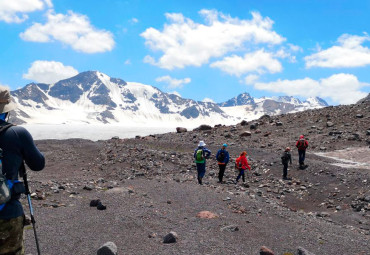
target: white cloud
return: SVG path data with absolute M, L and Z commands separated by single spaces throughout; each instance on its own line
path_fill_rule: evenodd
M 257 82 L 254 87 L 259 90 L 271 91 L 272 92 L 283 93 L 290 96 L 312 97 L 316 96 L 330 99 L 337 103 L 344 104 L 349 104 L 357 102 L 360 99 L 365 97 L 367 93 L 359 91 L 362 87 L 369 86 L 370 84 L 362 83 L 358 81 L 357 77 L 351 74 L 339 73 L 326 78 L 321 79 L 317 81 L 310 78 L 307 78 L 295 80 L 278 80 L 274 82 L 264 83 Z
M 47 61 L 37 60 L 39 61 L 34 61 L 26 74 L 23 74 L 23 78 L 36 81 L 36 82 L 43 83 L 51 84 L 63 79 L 66 79 L 74 76 L 78 74 L 78 71 L 71 66 L 65 66 L 63 63 L 54 61 Z
M 227 73 L 231 75 L 241 76 L 243 74 L 250 72 L 256 72 L 260 74 L 267 72 L 274 73 L 281 72 L 282 66 L 280 62 L 274 58 L 272 53 L 266 52 L 262 49 L 255 52 L 245 54 L 243 58 L 239 56 L 233 55 L 229 57 L 226 57 L 222 60 L 213 63 L 209 66 L 218 68 Z
M 54 40 L 59 41 L 72 47 L 74 50 L 86 53 L 98 53 L 112 50 L 115 44 L 112 33 L 108 31 L 95 28 L 91 25 L 88 17 L 80 14 L 69 11 L 66 15 L 62 14 L 56 14 L 50 10 L 47 15 L 48 22 L 44 24 L 35 23 L 23 33 L 19 34 L 23 40 L 37 42 L 50 42 Z
M 145 44 L 152 50 L 164 53 L 157 61 L 152 57 L 149 63 L 165 69 L 183 68 L 187 66 L 200 66 L 208 62 L 211 57 L 221 57 L 230 52 L 243 49 L 248 44 L 258 44 L 262 43 L 272 45 L 280 44 L 286 39 L 272 30 L 273 21 L 267 17 L 262 17 L 258 12 L 252 12 L 252 20 L 242 20 L 228 16 L 214 10 L 201 10 L 200 13 L 204 18 L 206 24 L 197 23 L 179 13 L 165 14 L 168 22 L 161 31 L 151 27 L 145 30 L 141 35 L 146 40 Z
M 132 24 L 135 24 L 139 22 L 140 21 L 136 18 L 133 18 L 128 21 Z
M 259 75 L 251 74 L 247 76 L 246 76 L 244 80 L 245 82 L 245 84 L 249 85 L 253 84 L 259 79 Z
M 132 64 L 130 59 L 128 59 L 123 63 L 126 65 L 131 65 Z
M 28 19 L 28 15 L 26 13 L 43 10 L 47 5 L 50 9 L 52 6 L 51 0 L 0 0 L 0 21 L 4 21 L 8 23 L 20 23 Z
M 201 101 L 203 102 L 208 103 L 215 103 L 215 101 L 210 98 L 205 98 Z
M 184 84 L 187 84 L 191 82 L 191 80 L 190 78 L 178 79 L 173 78 L 167 75 L 168 76 L 164 76 L 156 78 L 156 81 L 159 82 L 163 82 L 168 84 L 168 88 L 182 88 Z
M 361 45 L 366 41 L 370 41 L 369 35 L 360 36 L 344 34 L 339 37 L 337 41 L 338 45 L 333 46 L 327 49 L 323 50 L 319 48 L 317 53 L 305 57 L 306 65 L 307 68 L 314 67 L 339 68 L 350 67 L 360 67 L 365 66 L 370 64 L 370 49 Z

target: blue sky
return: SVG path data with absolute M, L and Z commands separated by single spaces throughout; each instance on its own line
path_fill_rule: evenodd
M 221 102 L 247 91 L 254 97 L 284 95 L 295 96 L 303 99 L 312 96 L 320 96 L 332 104 L 347 104 L 355 102 L 370 92 L 370 14 L 370 1 L 363 0 L 353 1 L 329 0 L 325 1 L 261 0 L 257 1 L 239 0 L 174 1 L 168 0 L 134 0 L 130 1 L 98 0 L 81 1 L 65 0 L 0 0 L 0 84 L 9 86 L 12 90 L 22 87 L 31 82 L 51 83 L 74 75 L 79 72 L 90 70 L 98 70 L 112 77 L 152 85 L 166 92 L 178 93 L 185 98 Z

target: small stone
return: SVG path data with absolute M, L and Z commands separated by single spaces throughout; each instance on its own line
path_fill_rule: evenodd
M 276 121 L 276 126 L 283 126 L 283 123 L 279 121 L 277 123 Z
M 199 218 L 208 219 L 212 219 L 220 217 L 216 214 L 209 211 L 202 211 L 198 213 L 197 216 Z
M 316 255 L 312 253 L 301 247 L 296 248 L 298 249 L 298 255 Z
M 334 123 L 329 121 L 326 123 L 327 127 L 333 127 L 334 125 Z
M 260 255 L 274 255 L 274 252 L 270 249 L 264 246 L 263 245 L 260 249 Z
M 234 232 L 239 231 L 239 230 L 238 226 L 234 225 L 230 225 L 228 226 L 222 227 L 221 230 L 222 231 Z
M 91 191 L 93 188 L 90 186 L 87 185 L 82 188 L 85 190 Z
M 98 255 L 117 255 L 117 246 L 112 242 L 107 242 L 98 249 L 97 254 Z
M 364 117 L 363 114 L 358 114 L 357 113 L 356 118 L 363 118 Z
M 163 242 L 164 243 L 175 243 L 177 241 L 177 237 L 178 237 L 176 232 L 171 231 L 170 233 L 165 236 L 164 235 Z

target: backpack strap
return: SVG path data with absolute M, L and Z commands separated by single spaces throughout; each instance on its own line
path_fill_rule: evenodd
M 2 133 L 10 127 L 15 125 L 10 123 L 3 121 L 5 122 L 1 122 L 0 125 L 0 134 Z

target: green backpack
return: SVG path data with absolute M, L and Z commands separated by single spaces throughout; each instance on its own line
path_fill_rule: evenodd
M 203 149 L 198 149 L 196 152 L 196 160 L 197 162 L 201 162 L 204 161 L 204 156 Z

